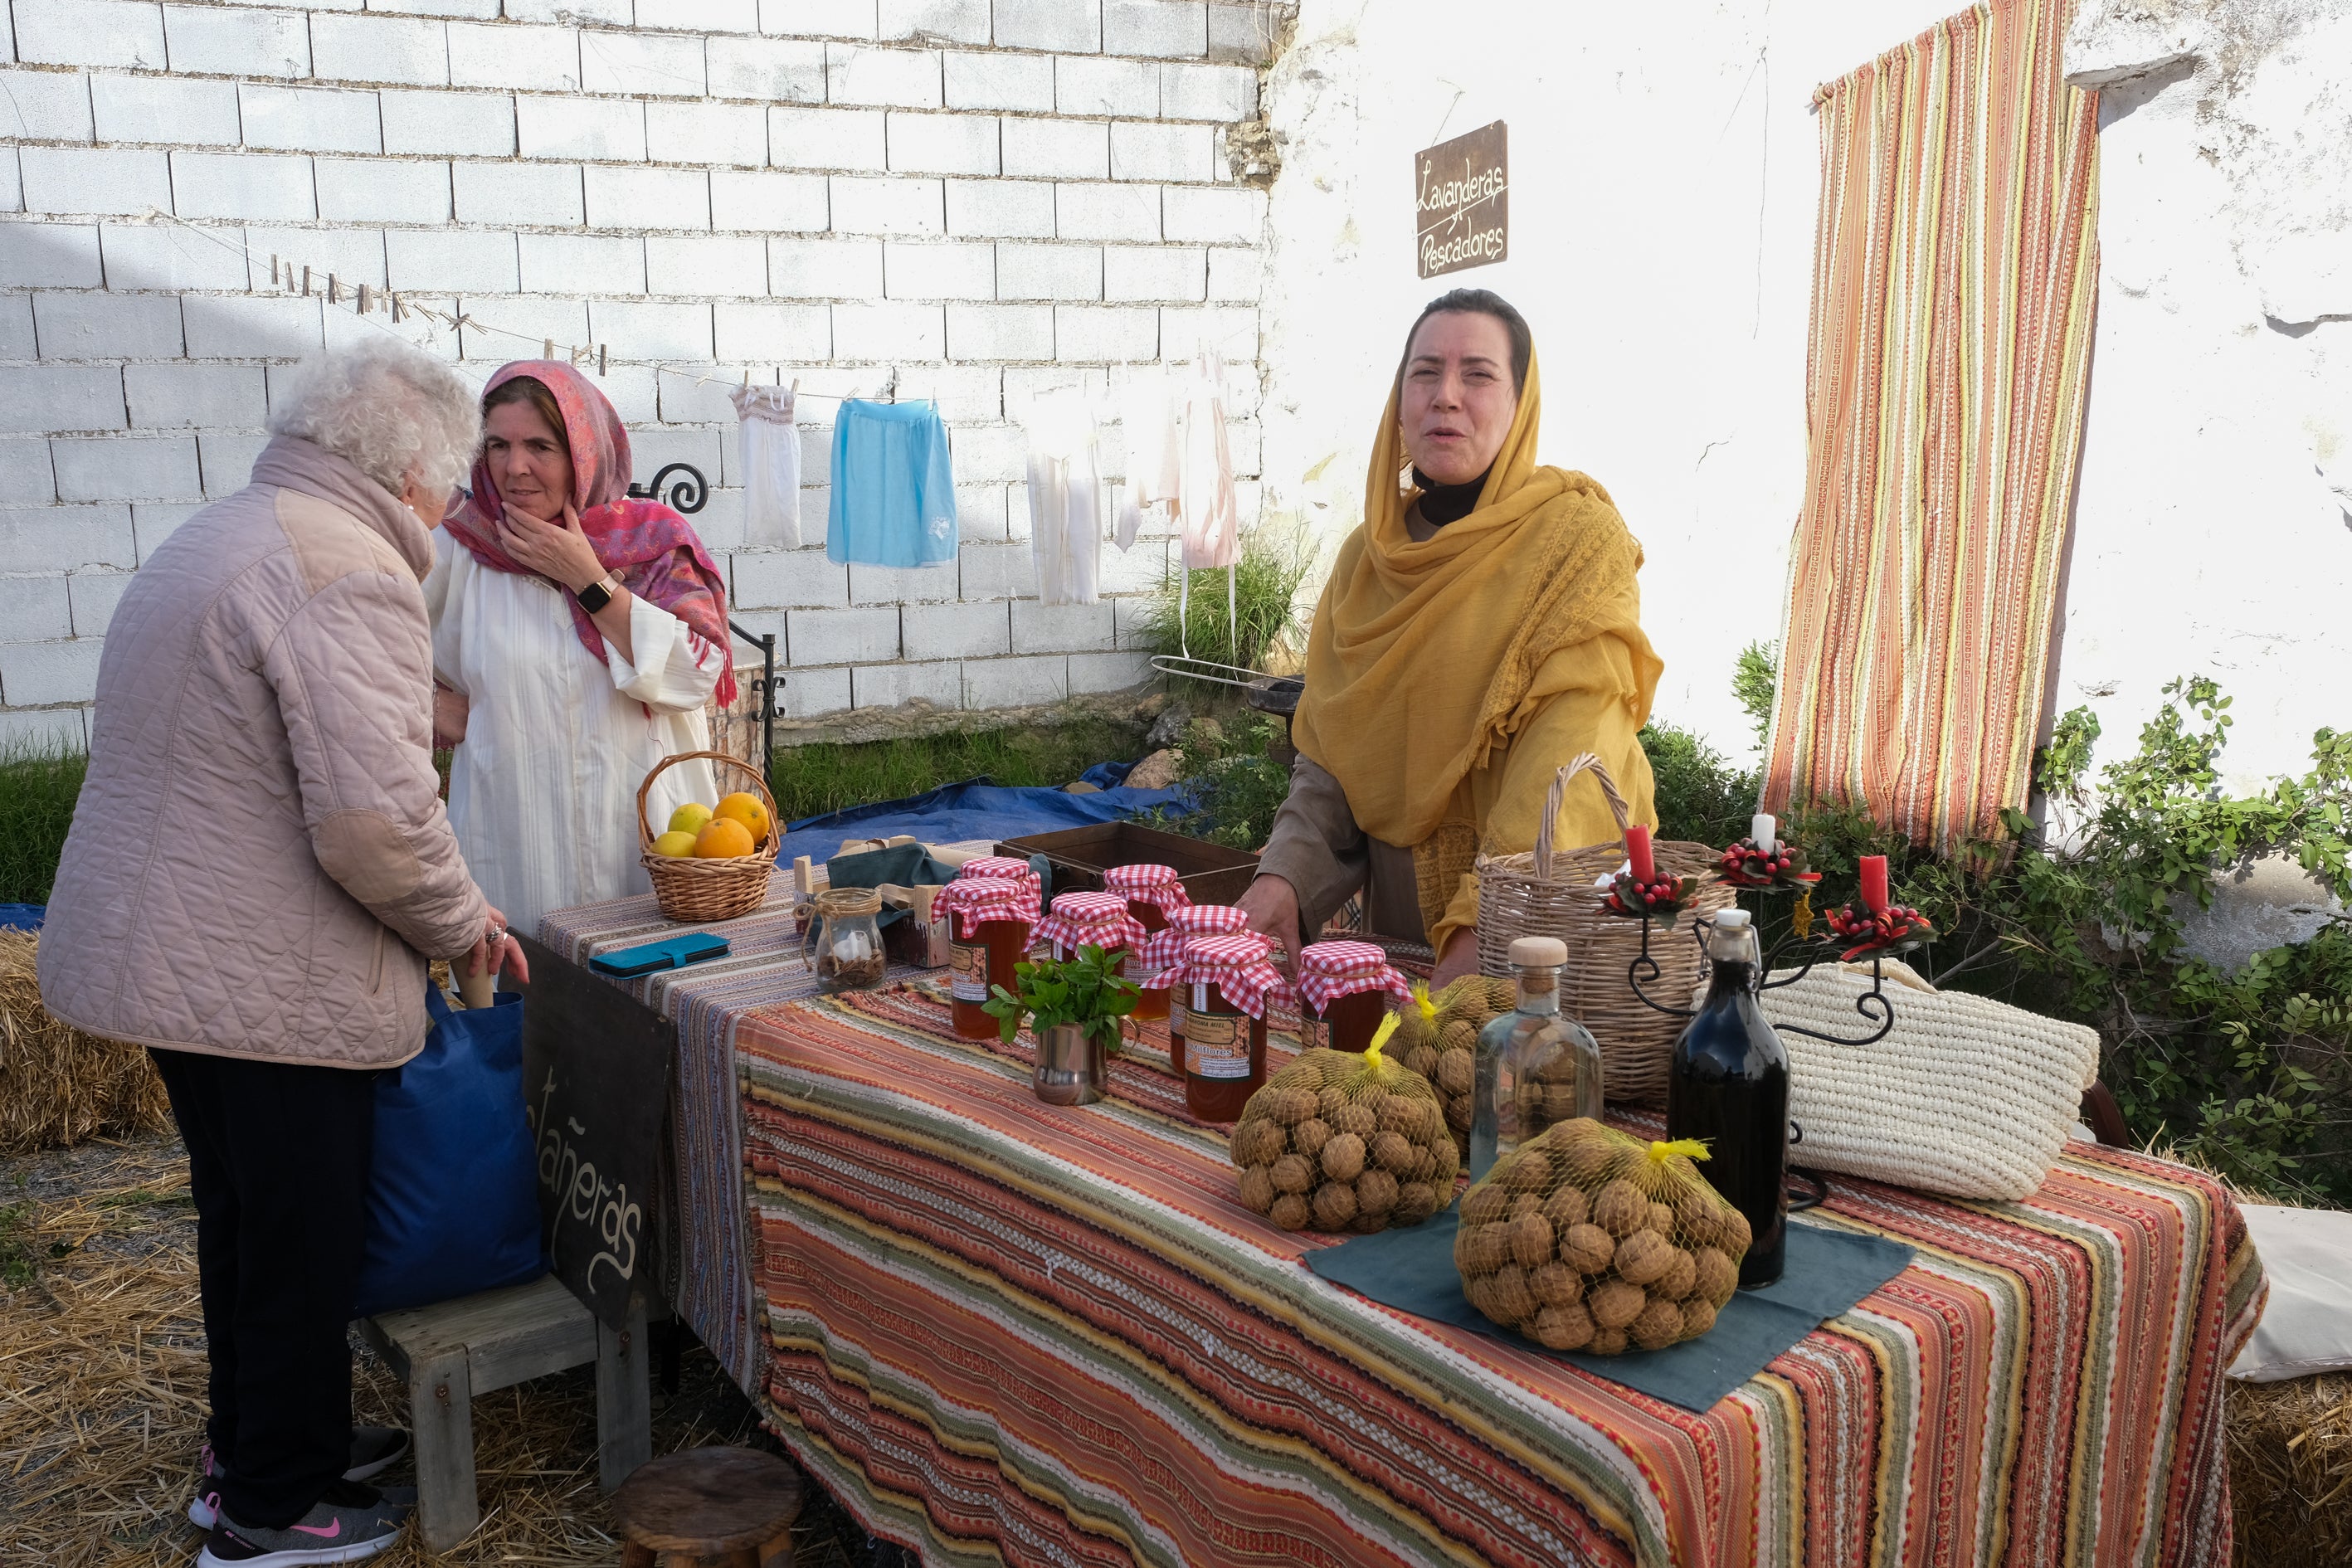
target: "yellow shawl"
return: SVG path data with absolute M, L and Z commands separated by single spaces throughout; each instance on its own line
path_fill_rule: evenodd
M 1661 667 L 1640 626 L 1636 574 L 1643 554 L 1602 488 L 1586 475 L 1535 463 L 1540 405 L 1538 369 L 1531 360 L 1514 420 L 1474 511 L 1415 542 L 1404 521 L 1412 493 L 1401 489 L 1400 387 L 1393 384 L 1369 469 L 1364 524 L 1344 542 L 1315 614 L 1294 734 L 1299 749 L 1339 779 L 1359 826 L 1384 842 L 1419 848 L 1444 824 L 1462 831 L 1444 876 L 1417 863 L 1433 942 L 1452 932 L 1438 912 L 1458 905 L 1453 884 L 1474 848 L 1507 853 L 1530 845 L 1484 842 L 1488 817 L 1510 817 L 1514 837 L 1531 837 L 1553 767 L 1587 744 L 1600 750 L 1642 820 L 1652 820 L 1650 779 L 1632 735 L 1646 719 Z M 1510 771 L 1507 795 L 1461 788 L 1475 770 L 1500 768 L 1510 747 L 1558 698 L 1588 685 L 1616 699 L 1581 705 L 1604 733 L 1544 735 L 1545 750 L 1571 749 Z M 1585 810 L 1562 829 L 1568 847 L 1612 835 L 1613 822 Z M 1462 822 L 1476 795 L 1476 822 Z

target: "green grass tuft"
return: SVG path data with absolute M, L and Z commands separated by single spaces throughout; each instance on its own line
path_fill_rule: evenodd
M 0 903 L 45 904 L 48 900 L 75 805 L 87 771 L 88 758 L 82 752 L 0 752 Z
M 1006 786 L 1057 786 L 1070 782 L 1097 762 L 1134 760 L 1141 755 L 1141 727 L 1106 719 L 1091 719 L 1047 726 L 1016 727 L 973 733 L 952 732 L 866 742 L 816 743 L 777 750 L 770 781 L 784 822 L 911 795 L 950 783 L 983 774 Z

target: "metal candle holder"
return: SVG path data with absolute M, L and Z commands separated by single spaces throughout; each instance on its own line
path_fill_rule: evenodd
M 1872 953 L 1872 987 L 1855 1000 L 1855 1009 L 1866 1023 L 1875 1023 L 1873 1032 L 1857 1037 L 1838 1037 L 1791 1024 L 1773 1026 L 1782 1033 L 1797 1033 L 1832 1044 L 1860 1047 L 1884 1038 L 1893 1027 L 1894 1013 L 1891 1000 L 1885 992 L 1880 952 Z M 1691 1017 L 1696 1009 L 1661 1003 L 1643 991 L 1644 980 L 1654 984 L 1661 976 L 1661 967 L 1650 952 L 1651 917 L 1646 909 L 1642 914 L 1641 952 L 1628 966 L 1629 985 L 1638 1001 L 1655 1011 L 1673 1016 Z M 1780 939 L 1759 963 L 1764 978 L 1760 989 L 1780 988 L 1802 979 L 1822 958 L 1816 943 L 1806 943 L 1816 950 L 1807 954 L 1801 965 L 1781 978 L 1773 978 L 1775 963 L 1799 940 L 1791 933 Z M 1693 921 L 1692 940 L 1705 947 L 1699 928 L 1704 922 Z M 1758 889 L 1759 907 L 1763 893 L 1785 889 Z M 1756 911 L 1760 924 L 1761 907 Z

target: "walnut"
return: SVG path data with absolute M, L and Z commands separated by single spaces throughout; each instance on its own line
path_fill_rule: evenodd
M 1681 1310 L 1671 1301 L 1652 1298 L 1628 1328 L 1629 1336 L 1639 1348 L 1653 1350 L 1664 1348 L 1674 1343 L 1683 1336 L 1684 1323 Z
M 1405 1067 L 1425 1079 L 1429 1079 L 1436 1069 L 1440 1059 L 1438 1050 L 1427 1044 L 1413 1046 L 1402 1058 Z
M 1400 1184 L 1397 1203 L 1393 1215 L 1397 1224 L 1413 1224 L 1426 1218 L 1439 1208 L 1437 1190 L 1426 1182 L 1413 1181 Z
M 1286 1193 L 1276 1198 L 1268 1215 L 1269 1221 L 1278 1227 L 1290 1230 L 1307 1229 L 1311 1212 L 1304 1196 L 1295 1193 Z
M 1254 1165 L 1243 1170 L 1239 1182 L 1239 1195 L 1246 1207 L 1260 1215 L 1267 1214 L 1272 1207 L 1276 1196 L 1268 1166 Z
M 1361 1103 L 1343 1105 L 1328 1119 L 1335 1131 L 1350 1133 L 1363 1140 L 1370 1140 L 1378 1130 L 1377 1113 Z
M 1594 1325 L 1589 1313 L 1581 1305 L 1571 1302 L 1547 1305 L 1538 1313 L 1530 1329 L 1533 1337 L 1548 1348 L 1559 1351 L 1573 1350 L 1587 1345 L 1593 1338 Z
M 1667 1272 L 1678 1252 L 1670 1242 L 1654 1231 L 1643 1228 L 1619 1241 L 1615 1254 L 1615 1270 L 1622 1279 L 1638 1286 L 1646 1286 Z
M 1268 1164 L 1285 1152 L 1286 1135 L 1282 1126 L 1269 1120 L 1244 1121 L 1236 1129 L 1231 1143 L 1231 1154 L 1237 1165 L 1255 1166 Z
M 1335 1087 L 1326 1087 L 1318 1095 L 1318 1109 L 1316 1114 L 1328 1122 L 1335 1121 L 1338 1112 L 1349 1103 L 1349 1097 L 1344 1090 Z
M 1356 1178 L 1355 1186 L 1360 1216 L 1385 1219 L 1396 1206 L 1400 1187 L 1395 1176 L 1384 1169 L 1373 1168 L 1365 1170 Z
M 1557 1230 L 1564 1230 L 1570 1226 L 1587 1223 L 1590 1217 L 1589 1201 L 1582 1191 L 1571 1185 L 1561 1185 L 1547 1202 L 1542 1212 Z
M 1649 1285 L 1653 1295 L 1678 1301 L 1690 1295 L 1696 1279 L 1696 1266 L 1692 1254 L 1676 1247 L 1667 1269 Z
M 1675 1217 L 1673 1209 L 1666 1204 L 1653 1200 L 1648 1206 L 1647 1228 L 1663 1237 L 1672 1239 L 1676 1232 Z
M 1337 1182 L 1352 1182 L 1363 1170 L 1365 1160 L 1365 1146 L 1362 1139 L 1352 1132 L 1342 1132 L 1334 1135 L 1324 1144 L 1320 1152 L 1320 1164 L 1325 1174 Z
M 1607 1232 L 1596 1226 L 1584 1224 L 1570 1226 L 1559 1236 L 1558 1247 L 1560 1259 L 1584 1275 L 1596 1275 L 1608 1269 L 1614 1255 L 1615 1243 Z
M 1295 1125 L 1314 1116 L 1316 1108 L 1315 1097 L 1304 1090 L 1289 1089 L 1266 1096 L 1266 1113 L 1269 1119 L 1286 1127 Z
M 1355 1191 L 1352 1185 L 1342 1183 L 1326 1184 L 1315 1193 L 1312 1205 L 1316 1228 L 1326 1230 L 1339 1230 L 1355 1217 L 1358 1211 Z
M 1496 1271 L 1489 1280 L 1489 1293 L 1498 1310 L 1498 1321 L 1514 1326 L 1532 1318 L 1538 1310 L 1538 1304 L 1526 1279 L 1525 1273 L 1515 1265 L 1507 1265 Z
M 1304 1194 L 1313 1184 L 1313 1168 L 1306 1157 L 1295 1153 L 1284 1155 L 1270 1167 L 1273 1184 L 1276 1191 L 1286 1194 Z
M 1378 1127 L 1380 1131 L 1399 1133 L 1410 1141 L 1423 1135 L 1426 1101 L 1400 1094 L 1391 1094 L 1378 1109 Z
M 1439 1061 L 1436 1077 L 1437 1087 L 1449 1096 L 1467 1095 L 1472 1091 L 1475 1064 L 1473 1055 L 1466 1051 L 1454 1051 L 1442 1056 Z
M 1530 1289 L 1540 1302 L 1555 1306 L 1574 1303 L 1580 1300 L 1583 1293 L 1582 1279 L 1575 1270 L 1564 1264 L 1556 1261 L 1546 1263 L 1531 1270 L 1528 1277 Z
M 1628 1343 L 1627 1334 L 1622 1328 L 1596 1328 L 1592 1336 L 1584 1348 L 1591 1353 L 1598 1355 L 1611 1355 L 1622 1353 Z
M 1592 1222 L 1622 1240 L 1645 1226 L 1648 1216 L 1647 1200 L 1630 1181 L 1619 1177 L 1603 1185 L 1592 1198 Z
M 1369 1152 L 1372 1163 L 1385 1171 L 1401 1175 L 1416 1170 L 1421 1152 L 1403 1134 L 1394 1131 L 1381 1131 L 1371 1140 Z
M 1683 1339 L 1696 1338 L 1710 1331 L 1717 1318 L 1717 1307 L 1701 1296 L 1693 1296 L 1681 1303 L 1679 1308 L 1683 1320 Z
M 1693 1290 L 1697 1298 L 1718 1308 L 1728 1301 L 1738 1288 L 1738 1267 L 1728 1255 L 1713 1247 L 1702 1247 L 1694 1254 L 1695 1274 Z
M 1292 1127 L 1289 1136 L 1290 1145 L 1296 1152 L 1312 1161 L 1318 1156 L 1331 1134 L 1329 1124 L 1318 1118 L 1311 1118 Z
M 1465 1276 L 1492 1274 L 1510 1259 L 1511 1255 L 1507 1226 L 1498 1225 L 1465 1226 L 1457 1233 L 1456 1254 L 1457 1267 Z
M 1531 1269 L 1552 1261 L 1554 1257 L 1554 1237 L 1551 1226 L 1539 1212 L 1528 1212 L 1517 1215 L 1507 1226 L 1515 1260 L 1524 1268 Z
M 1586 1304 L 1596 1323 L 1604 1328 L 1622 1329 L 1630 1326 L 1647 1306 L 1647 1296 L 1640 1287 L 1621 1279 L 1609 1279 L 1587 1292 Z

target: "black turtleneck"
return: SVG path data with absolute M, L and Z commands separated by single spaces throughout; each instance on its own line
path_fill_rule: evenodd
M 1475 509 L 1492 468 L 1462 485 L 1436 484 L 1416 467 L 1412 469 L 1412 478 L 1420 493 L 1418 504 L 1422 520 L 1433 528 L 1440 528 L 1468 514 Z

